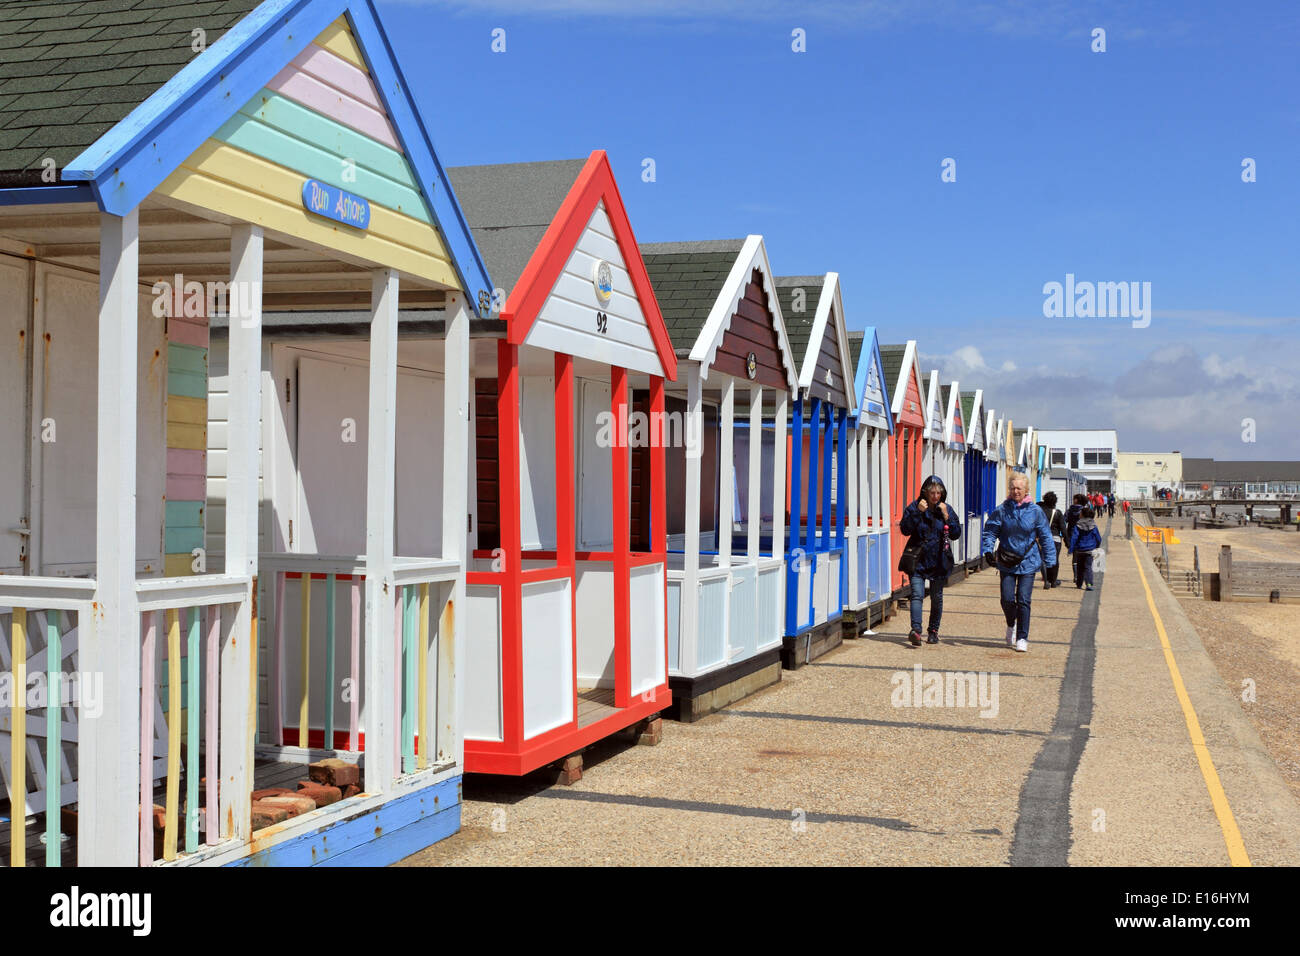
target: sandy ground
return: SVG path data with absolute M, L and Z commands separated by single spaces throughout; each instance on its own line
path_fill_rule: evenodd
M 1257 601 L 1223 603 L 1183 599 L 1180 603 L 1200 635 L 1209 654 L 1227 685 L 1243 696 L 1241 705 L 1295 794 L 1300 798 L 1300 603 L 1272 604 Z M 1223 544 L 1228 544 L 1237 560 L 1300 562 L 1300 533 L 1261 529 L 1176 531 L 1180 543 L 1170 548 L 1173 568 L 1190 567 L 1193 545 L 1199 549 L 1203 571 L 1217 569 L 1217 553 Z M 1252 681 L 1255 700 L 1248 700 Z

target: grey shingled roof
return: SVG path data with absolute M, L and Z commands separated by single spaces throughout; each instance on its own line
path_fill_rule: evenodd
M 1215 460 L 1211 458 L 1197 458 L 1183 457 L 1183 481 L 1190 481 L 1197 480 L 1204 481 L 1213 481 L 1215 477 Z
M 848 336 L 852 366 L 852 370 L 855 375 L 860 359 L 865 333 L 860 331 L 849 331 Z
M 194 28 L 205 30 L 207 48 L 258 5 L 259 0 L 70 0 L 3 0 L 0 4 L 0 186 L 41 185 L 41 163 L 52 157 L 59 171 L 199 55 L 192 48 Z
M 963 416 L 963 421 L 968 429 L 973 431 L 973 426 L 971 420 L 974 407 L 975 391 L 960 392 L 959 399 L 961 404 Z
M 892 400 L 894 393 L 898 386 L 906 350 L 906 344 L 896 345 L 880 345 L 882 368 L 886 385 Z
M 744 244 L 744 239 L 640 244 L 640 250 L 674 349 L 679 356 L 687 355 L 696 341 L 731 269 Z
M 774 282 L 780 303 L 788 337 L 795 360 L 796 371 L 802 369 L 811 336 L 812 328 L 824 282 L 824 276 L 778 276 Z M 804 309 L 801 313 L 794 310 L 794 291 L 802 287 L 805 291 Z
M 510 293 L 587 161 L 583 159 L 454 167 L 446 170 L 494 285 Z

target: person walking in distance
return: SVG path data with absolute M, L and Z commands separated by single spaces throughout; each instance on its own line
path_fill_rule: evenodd
M 1087 506 L 1087 500 L 1086 495 L 1080 493 L 1074 495 L 1072 502 L 1066 514 L 1066 540 L 1068 541 L 1069 536 L 1073 531 L 1074 526 L 1078 521 L 1083 508 Z
M 1019 471 L 1009 476 L 1009 496 L 990 516 L 983 529 L 981 553 L 991 557 L 1000 574 L 1000 599 L 1007 626 L 1006 644 L 1019 652 L 1027 652 L 1030 627 L 1030 613 L 1034 582 L 1040 567 L 1056 564 L 1056 552 L 1047 518 L 1042 508 L 1036 505 L 1029 494 L 1027 476 Z
M 1113 492 L 1108 494 L 1107 499 L 1107 509 L 1108 517 L 1113 518 L 1115 510 L 1115 496 Z
M 1086 586 L 1086 590 L 1093 591 L 1093 552 L 1101 546 L 1101 536 L 1094 519 L 1095 514 L 1090 507 L 1083 511 L 1079 521 L 1075 526 L 1070 536 L 1068 550 L 1073 556 L 1074 575 L 1076 589 Z
M 1049 491 L 1044 496 L 1040 506 L 1047 518 L 1053 541 L 1057 558 L 1056 562 L 1050 565 L 1045 564 L 1042 570 L 1045 590 L 1059 586 L 1058 574 L 1059 568 L 1059 554 L 1067 532 L 1064 515 L 1057 507 L 1057 497 L 1055 492 Z
M 961 519 L 946 505 L 946 488 L 940 476 L 932 475 L 925 480 L 918 496 L 905 510 L 899 526 L 902 533 L 912 538 L 905 550 L 905 555 L 914 554 L 915 562 L 909 573 L 911 628 L 909 639 L 913 647 L 921 644 L 922 610 L 926 581 L 930 588 L 930 610 L 927 643 L 937 644 L 943 609 L 943 590 L 954 565 L 954 559 L 950 542 L 959 538 L 961 533 Z

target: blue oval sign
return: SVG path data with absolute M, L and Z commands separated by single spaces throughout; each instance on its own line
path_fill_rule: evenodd
M 370 215 L 370 207 L 367 200 L 338 188 L 313 180 L 306 180 L 303 185 L 302 194 L 303 205 L 310 212 L 358 229 L 368 229 Z

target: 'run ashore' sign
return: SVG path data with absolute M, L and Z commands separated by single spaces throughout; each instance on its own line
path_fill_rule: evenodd
M 367 200 L 342 190 L 311 179 L 304 181 L 302 192 L 303 205 L 308 211 L 352 227 L 364 230 L 369 226 L 370 208 Z

